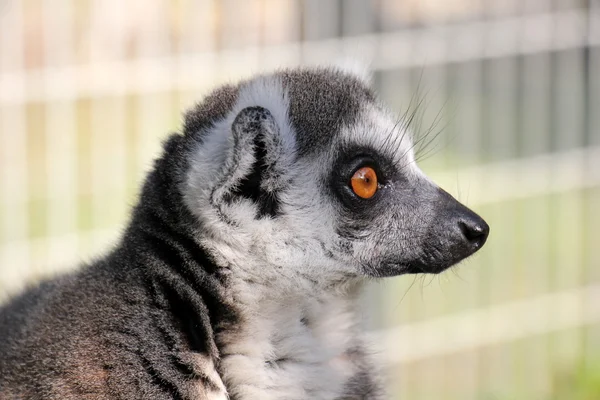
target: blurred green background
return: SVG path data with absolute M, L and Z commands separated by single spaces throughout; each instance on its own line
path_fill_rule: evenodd
M 439 276 L 405 276 L 374 283 L 366 292 L 363 313 L 372 339 L 387 367 L 391 393 L 401 399 L 574 399 L 600 399 L 600 141 L 600 4 L 593 0 L 176 0 L 0 0 L 0 302 L 30 282 L 67 270 L 107 249 L 122 229 L 142 179 L 160 150 L 161 140 L 180 126 L 182 112 L 219 84 L 280 67 L 336 63 L 352 58 L 370 66 L 374 85 L 384 102 L 399 114 L 416 112 L 415 137 L 434 142 L 416 154 L 423 169 L 447 190 L 487 218 L 492 230 L 487 246 L 473 258 Z

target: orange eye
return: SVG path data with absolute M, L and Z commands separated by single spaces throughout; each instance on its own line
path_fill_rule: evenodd
M 378 186 L 377 175 L 374 169 L 370 167 L 362 167 L 355 172 L 351 179 L 351 187 L 354 193 L 358 196 L 362 198 L 367 199 L 373 197 L 377 190 Z

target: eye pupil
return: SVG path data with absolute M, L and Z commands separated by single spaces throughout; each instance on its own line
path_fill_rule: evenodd
M 362 167 L 356 171 L 353 175 L 351 179 L 350 185 L 354 193 L 358 196 L 362 198 L 367 199 L 373 197 L 377 190 L 377 177 L 376 173 L 374 169 L 370 167 Z

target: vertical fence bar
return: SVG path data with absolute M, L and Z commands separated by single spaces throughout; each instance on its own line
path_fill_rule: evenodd
M 261 12 L 263 23 L 261 31 L 261 53 L 259 59 L 259 68 L 263 71 L 269 71 L 283 67 L 287 67 L 301 64 L 302 49 L 302 45 L 290 46 L 291 43 L 300 43 L 302 40 L 303 11 L 302 4 L 299 0 L 262 0 L 261 5 L 262 7 Z M 275 55 L 263 49 L 267 46 L 277 46 L 282 44 L 281 50 L 286 49 L 286 51 Z
M 522 63 L 522 73 L 519 83 L 523 106 L 521 112 L 519 135 L 521 146 L 520 156 L 529 157 L 550 152 L 551 115 L 550 104 L 551 66 L 552 58 L 547 52 L 524 56 Z M 550 230 L 551 204 L 547 195 L 523 202 L 521 217 L 523 227 L 535 227 L 534 233 L 519 236 L 524 250 L 522 254 L 522 266 L 520 274 L 523 285 L 521 289 L 525 295 L 534 295 L 548 292 L 551 288 L 551 277 L 548 271 L 550 264 Z M 550 384 L 549 378 L 552 373 L 549 351 L 550 341 L 547 334 L 543 337 L 527 341 L 527 351 L 529 355 L 523 361 L 525 370 L 538 371 L 527 379 L 532 392 L 536 394 L 549 394 Z M 528 38 L 534 38 L 539 34 L 536 27 L 524 25 L 523 45 L 527 45 Z M 536 12 L 549 12 L 548 8 L 543 7 L 546 1 L 535 3 Z
M 172 111 L 178 116 L 176 120 L 178 128 L 181 121 L 182 112 L 201 100 L 201 96 L 213 88 L 218 79 L 219 68 L 220 30 L 222 26 L 220 19 L 222 3 L 218 0 L 200 0 L 190 3 L 186 3 L 188 7 L 181 6 L 180 12 L 186 25 L 186 33 L 180 37 L 180 50 L 177 56 L 178 62 L 176 74 L 184 79 L 189 79 L 190 75 L 202 80 L 202 90 L 186 90 L 180 87 L 179 91 L 175 93 L 176 97 L 172 102 Z M 203 61 L 199 71 L 197 66 L 190 72 L 187 60 L 196 56 L 201 56 Z M 157 107 L 158 100 L 154 105 L 148 107 Z
M 555 107 L 556 125 L 555 148 L 559 151 L 582 147 L 585 143 L 584 120 L 585 101 L 584 94 L 584 52 L 580 49 L 570 49 L 556 53 L 555 83 L 556 87 Z M 554 230 L 559 233 L 555 238 L 556 258 L 555 287 L 561 289 L 578 287 L 582 284 L 583 272 L 583 224 L 585 220 L 582 207 L 584 190 L 580 189 L 557 196 L 555 204 L 555 221 Z M 553 361 L 555 365 L 570 365 L 575 367 L 583 356 L 579 330 L 569 330 L 554 334 Z M 582 20 L 575 23 L 557 26 L 556 37 L 584 37 L 587 20 Z M 571 176 L 578 179 L 581 174 L 585 163 L 584 159 L 573 160 L 572 170 L 566 171 L 557 169 L 552 172 L 557 176 Z M 556 315 L 563 313 L 581 313 L 583 304 L 577 309 L 569 309 L 556 304 Z
M 45 266 L 45 273 L 58 266 L 66 268 L 78 250 L 78 238 L 76 231 L 78 203 L 77 198 L 77 159 L 78 153 L 75 126 L 76 115 L 74 103 L 72 99 L 77 90 L 72 76 L 64 76 L 58 81 L 48 76 L 43 80 L 47 91 L 51 92 L 54 87 L 59 86 L 68 99 L 64 100 L 48 101 L 45 106 L 46 120 L 45 132 L 46 170 L 48 219 L 47 228 L 47 261 L 52 264 Z M 75 19 L 71 0 L 54 1 L 43 0 L 43 18 L 44 58 L 46 62 L 45 73 L 50 75 L 54 70 L 74 63 L 73 54 L 73 23 Z
M 4 244 L 0 250 L 0 264 L 4 267 L 1 271 L 0 287 L 6 297 L 7 290 L 14 290 L 22 285 L 25 278 L 30 275 L 30 247 L 28 241 L 28 226 L 29 220 L 28 209 L 29 191 L 27 138 L 26 107 L 27 103 L 21 101 L 27 88 L 23 85 L 13 88 L 15 101 L 0 105 L 0 174 L 2 214 L 0 214 L 0 238 Z M 25 44 L 24 19 L 24 4 L 19 1 L 11 1 L 5 5 L 0 14 L 0 73 L 23 73 L 26 67 L 24 61 Z
M 249 0 L 241 3 L 234 0 L 223 0 L 221 6 L 223 11 L 220 15 L 221 28 L 221 42 L 224 51 L 220 54 L 219 61 L 220 81 L 225 80 L 236 80 L 243 76 L 257 73 L 260 62 L 260 51 L 258 50 L 260 43 L 261 31 L 259 23 L 261 14 L 261 8 L 258 0 Z M 241 51 L 232 57 L 228 51 L 234 49 Z
M 483 123 L 484 127 L 484 146 L 487 156 L 493 160 L 503 160 L 513 158 L 516 153 L 516 111 L 517 93 L 516 80 L 518 72 L 518 60 L 513 54 L 506 57 L 484 61 L 484 90 L 482 94 L 484 105 Z M 487 286 L 489 304 L 496 304 L 510 299 L 515 284 L 514 279 L 519 267 L 515 236 L 517 232 L 517 210 L 515 204 L 507 204 L 506 207 L 493 207 L 488 215 L 489 221 L 495 228 L 494 239 L 487 250 L 490 255 L 490 265 L 486 266 L 489 272 Z M 509 394 L 518 387 L 518 354 L 513 346 L 507 345 L 486 350 L 489 357 L 484 360 L 488 390 L 493 393 Z M 520 27 L 515 25 L 507 31 L 493 30 L 485 39 L 485 48 L 497 49 L 503 47 L 508 40 L 507 45 L 513 45 L 519 36 L 515 34 Z M 485 1 L 487 16 L 491 20 L 508 11 L 503 6 L 510 7 L 506 3 L 498 9 L 499 3 Z M 511 3 L 511 13 L 515 11 Z
M 342 20 L 340 29 L 342 36 L 353 36 L 372 33 L 374 31 L 373 6 L 370 2 L 366 2 L 361 0 L 343 0 L 341 4 L 342 5 L 340 19 Z
M 587 36 L 588 44 L 586 76 L 586 100 L 587 142 L 588 146 L 600 146 L 600 96 L 600 3 L 591 0 L 587 2 L 589 7 Z M 598 206 L 600 202 L 600 189 L 596 188 L 589 193 L 585 210 L 589 220 L 583 225 L 587 228 L 585 232 L 586 240 L 586 269 L 585 274 L 588 282 L 600 282 L 600 253 L 597 248 L 598 242 L 598 226 L 600 226 L 600 211 Z M 583 364 L 586 370 L 596 371 L 598 367 L 598 354 L 600 354 L 600 325 L 588 327 L 585 337 L 585 360 Z
M 124 222 L 128 207 L 125 196 L 126 180 L 126 142 L 124 132 L 125 121 L 124 98 L 116 86 L 110 97 L 91 98 L 91 129 L 89 133 L 91 146 L 91 171 L 92 199 L 91 204 L 92 224 L 95 229 L 111 229 Z M 92 62 L 121 61 L 124 59 L 125 28 L 122 4 L 119 0 L 104 1 L 94 0 L 92 4 L 92 25 L 90 49 L 92 49 Z M 96 249 L 106 244 L 98 237 L 91 237 L 91 248 Z M 130 77 L 107 77 L 107 79 L 126 79 Z
M 304 10 L 305 16 L 304 21 L 304 27 L 305 40 L 321 40 L 338 36 L 341 31 L 341 16 L 339 13 L 339 0 L 323 2 L 318 0 L 304 0 Z
M 177 121 L 171 120 L 174 109 L 174 88 L 164 88 L 164 91 L 151 92 L 138 94 L 134 93 L 130 94 L 135 100 L 134 114 L 136 130 L 135 141 L 135 146 L 130 155 L 136 158 L 135 168 L 137 177 L 135 184 L 139 185 L 143 176 L 152 166 L 152 162 L 161 152 L 161 139 L 167 135 L 169 129 L 173 128 Z M 138 78 L 143 77 L 145 85 L 150 84 L 154 73 L 162 73 L 166 71 L 144 71 L 144 66 L 148 60 L 166 54 L 173 54 L 173 47 L 168 38 L 168 20 L 163 17 L 168 12 L 169 4 L 162 2 L 153 6 L 157 7 L 148 22 L 136 32 L 136 43 L 137 47 L 136 58 L 137 63 L 134 73 Z M 198 39 L 206 44 L 207 37 Z M 173 55 L 174 60 L 178 58 Z M 191 42 L 187 46 L 192 46 Z

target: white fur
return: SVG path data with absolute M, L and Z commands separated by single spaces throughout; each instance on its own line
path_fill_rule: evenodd
M 233 343 L 225 348 L 225 352 L 234 354 L 224 356 L 221 362 L 224 380 L 231 394 L 243 399 L 269 400 L 333 399 L 341 394 L 346 382 L 355 372 L 353 365 L 345 359 L 344 354 L 351 346 L 355 337 L 354 302 L 350 294 L 331 294 L 304 292 L 306 286 L 300 285 L 296 292 L 273 298 L 269 296 L 270 288 L 260 285 L 248 286 L 246 282 L 240 281 L 235 298 L 237 306 L 243 308 L 247 322 L 240 331 L 233 333 L 234 337 L 227 337 Z M 274 365 L 269 365 L 269 361 L 273 362 L 279 359 L 285 359 Z M 304 317 L 307 322 L 305 326 L 301 321 Z

